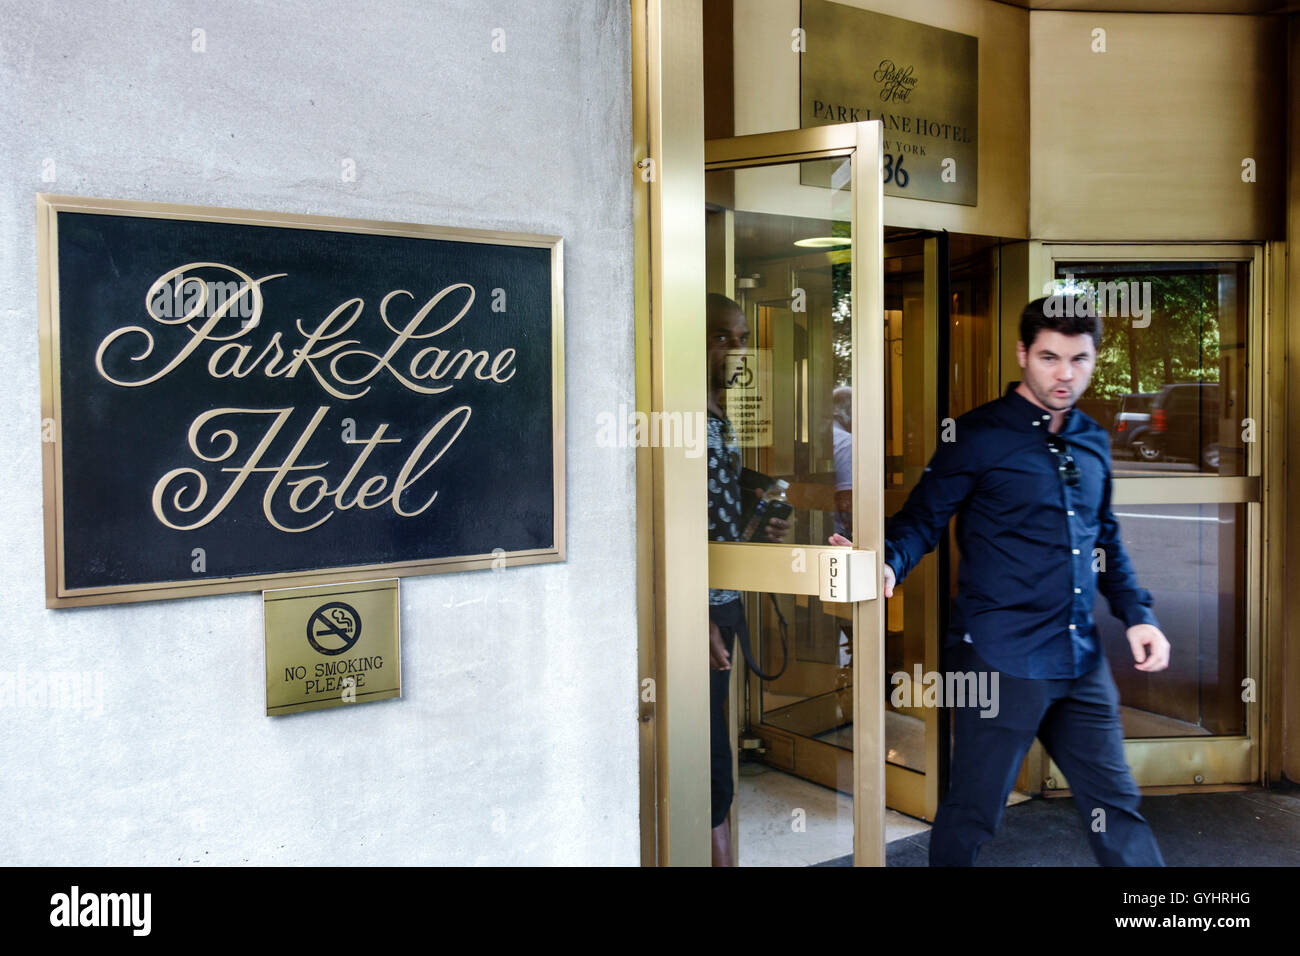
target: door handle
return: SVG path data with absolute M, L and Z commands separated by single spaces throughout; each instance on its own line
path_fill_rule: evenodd
M 877 599 L 877 571 L 875 551 L 843 548 L 821 550 L 819 557 L 820 599 L 824 602 L 850 603 Z
M 710 541 L 709 546 L 709 588 L 817 596 L 824 602 L 842 604 L 875 599 L 877 595 L 877 552 L 840 546 Z

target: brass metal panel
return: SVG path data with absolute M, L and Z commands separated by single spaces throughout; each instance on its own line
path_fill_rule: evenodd
M 366 574 L 379 572 L 410 576 L 489 569 L 501 566 L 502 555 L 485 554 L 428 561 L 361 565 L 317 571 L 292 572 L 231 578 L 209 578 L 196 585 L 173 584 L 154 586 L 132 586 L 131 590 L 93 589 L 67 597 L 47 599 L 47 608 L 61 608 L 167 600 L 205 595 L 249 592 L 267 584 L 285 587 L 344 584 Z M 562 552 L 548 551 L 511 552 L 503 555 L 509 567 L 564 561 Z M 47 514 L 53 507 L 47 506 Z
M 342 217 L 134 200 L 126 200 L 58 194 L 37 194 L 38 207 L 43 204 L 55 210 L 69 210 L 81 213 L 212 222 L 230 222 L 271 227 L 424 238 L 436 238 L 488 244 L 521 245 L 552 248 L 562 237 L 543 234 L 532 234 Z
M 744 168 L 851 154 L 858 144 L 853 124 L 839 124 L 805 130 L 793 130 L 748 135 L 719 140 L 710 140 L 705 143 L 706 168 Z
M 401 697 L 400 612 L 397 579 L 346 584 L 269 590 L 264 592 L 264 613 L 267 715 L 279 715 Z
M 855 210 L 851 284 L 855 317 L 852 334 L 854 365 L 853 421 L 866 425 L 853 441 L 853 541 L 858 548 L 884 554 L 884 514 L 883 509 L 885 396 L 883 234 L 885 208 L 882 183 L 883 149 L 880 123 L 857 123 L 858 141 L 851 172 Z M 853 748 L 855 757 L 854 816 L 854 865 L 884 866 L 885 860 L 884 817 L 885 797 L 885 601 L 883 597 L 854 604 L 853 692 L 854 696 Z M 877 594 L 882 594 L 880 574 L 884 561 L 877 561 Z
M 765 756 L 766 761 L 782 769 L 793 771 L 795 767 L 795 743 L 793 737 L 785 735 L 768 725 L 760 724 L 755 726 L 755 731 L 764 742 L 767 752 Z
M 938 341 L 943 333 L 939 328 L 940 304 L 938 300 L 938 238 L 928 236 L 924 245 L 925 355 L 924 383 L 925 409 L 924 428 L 927 459 L 937 449 L 939 420 L 938 398 L 939 386 L 939 360 Z M 939 591 L 939 556 L 937 552 L 930 558 L 931 568 L 924 577 L 925 625 L 924 648 L 926 671 L 940 671 L 940 637 L 939 622 L 942 604 L 948 598 Z M 934 820 L 940 801 L 938 770 L 944 741 L 939 738 L 940 716 L 938 707 L 924 708 L 925 740 L 925 754 L 924 819 Z
M 1044 748 L 1039 740 L 1035 739 L 1026 755 L 1014 785 L 1015 790 L 1028 794 L 1036 794 L 1042 792 L 1046 775 L 1046 763 L 1048 759 Z
M 644 103 L 633 104 L 646 112 L 646 157 L 654 163 L 629 172 L 647 183 L 649 285 L 649 394 L 638 393 L 638 411 L 703 409 L 706 403 L 705 324 L 705 280 L 702 0 L 645 0 L 647 78 Z M 703 456 L 689 457 L 685 448 L 650 449 L 655 581 L 654 598 L 658 810 L 656 859 L 660 865 L 708 865 L 710 861 L 709 718 L 709 673 L 707 653 L 707 522 L 704 495 L 708 464 Z
M 1029 17 L 1030 136 L 1030 235 L 1044 239 L 1257 240 L 1281 238 L 1284 187 L 1283 142 L 1277 132 L 1284 119 L 1281 77 L 1285 75 L 1281 21 L 1271 17 L 1033 12 Z M 1106 30 L 1107 52 L 1093 52 L 1092 30 Z M 1242 162 L 1248 157 L 1256 162 L 1255 182 L 1242 182 Z
M 53 425 L 53 441 L 42 441 L 46 604 L 50 608 L 126 603 L 259 590 L 269 584 L 288 587 L 348 582 L 366 574 L 385 573 L 407 576 L 501 567 L 502 557 L 509 566 L 565 561 L 565 511 L 563 321 L 563 241 L 561 237 L 338 217 L 49 194 L 36 195 L 37 216 L 39 328 L 42 420 Z M 120 215 L 354 233 L 451 240 L 492 245 L 532 246 L 551 249 L 551 321 L 554 547 L 317 569 L 105 587 L 69 589 L 63 578 L 64 533 L 62 500 L 63 452 L 61 423 L 57 214 L 62 211 L 100 215 Z
M 830 789 L 853 795 L 853 753 L 840 747 L 807 737 L 789 735 L 770 724 L 756 724 L 753 731 L 763 741 L 766 751 L 762 758 L 764 762 Z
M 1152 796 L 1175 795 L 1190 793 L 1258 792 L 1260 788 L 1256 785 L 1250 784 L 1216 784 L 1198 785 L 1185 785 L 1151 786 L 1139 788 L 1143 796 Z M 1047 797 L 1059 797 L 1070 793 L 1066 791 L 1053 791 L 1043 795 Z
M 884 197 L 885 220 L 889 225 L 1016 238 L 1028 237 L 1029 156 L 1028 11 L 987 0 L 845 0 L 848 5 L 979 38 L 978 95 L 980 104 L 978 162 L 980 168 L 978 206 L 968 206 L 891 196 Z M 741 0 L 735 3 L 735 130 L 743 134 L 799 127 L 799 55 L 791 50 L 791 31 L 799 19 L 799 0 Z M 789 183 L 798 187 L 798 171 L 789 170 Z
M 710 588 L 808 595 L 820 595 L 819 561 L 822 553 L 847 553 L 854 549 L 842 547 L 741 542 L 708 541 L 708 583 Z
M 1037 244 L 1029 242 L 1016 242 L 1003 245 L 1000 250 L 998 297 L 998 352 L 999 372 L 996 380 L 1001 384 L 997 394 L 1004 392 L 1009 382 L 1019 380 L 1022 376 L 1016 357 L 1019 334 L 1019 319 L 1024 306 L 1038 296 L 1031 291 L 1033 273 L 1031 266 L 1031 248 Z
M 806 53 L 800 56 L 800 126 L 804 128 L 837 123 L 879 120 L 885 125 L 886 195 L 975 206 L 978 193 L 978 75 L 979 41 L 976 37 L 827 0 L 802 0 L 800 25 L 806 36 Z M 830 171 L 824 164 L 801 169 L 802 183 L 828 187 Z
M 1257 247 L 1249 276 L 1250 288 L 1249 311 L 1246 321 L 1250 360 L 1246 385 L 1249 407 L 1256 419 L 1258 440 L 1247 444 L 1246 471 L 1256 482 L 1251 500 L 1245 507 L 1245 527 L 1244 608 L 1246 629 L 1245 676 L 1255 681 L 1254 704 L 1246 708 L 1245 730 L 1252 746 L 1252 781 L 1263 781 L 1267 757 L 1264 717 L 1269 714 L 1268 696 L 1275 679 L 1266 667 L 1269 661 L 1263 629 L 1266 592 L 1265 588 L 1268 547 L 1265 520 L 1266 509 L 1274 504 L 1273 498 L 1264 498 L 1266 466 L 1272 463 L 1268 456 L 1269 435 L 1276 427 L 1276 408 L 1265 404 L 1265 370 L 1270 354 L 1265 315 L 1269 305 L 1266 289 L 1266 260 L 1263 249 Z M 1232 588 L 1232 570 L 1225 561 L 1220 568 L 1220 590 Z M 1226 646 L 1220 649 L 1221 660 L 1228 650 Z
M 657 721 L 655 604 L 656 566 L 654 561 L 652 455 L 650 448 L 640 444 L 636 450 L 638 693 L 638 751 L 641 866 L 654 866 L 659 862 L 658 833 L 659 778 L 657 772 Z M 651 281 L 650 266 L 649 181 L 641 176 L 632 176 L 635 367 L 636 408 L 645 409 L 652 407 L 651 369 L 652 337 L 650 306 Z M 646 2 L 631 0 L 631 65 L 633 154 L 640 163 L 650 155 L 647 140 L 648 82 Z
M 1282 724 L 1278 732 L 1285 742 L 1279 770 L 1292 780 L 1300 780 L 1300 653 L 1295 652 L 1300 646 L 1300 507 L 1293 507 L 1300 499 L 1300 389 L 1297 385 L 1297 371 L 1300 367 L 1300 17 L 1292 16 L 1288 20 L 1288 118 L 1287 225 L 1285 293 L 1286 313 L 1280 326 L 1285 330 L 1284 352 L 1288 381 L 1284 419 L 1286 467 L 1282 500 L 1293 505 L 1286 513 L 1283 540 L 1272 540 L 1272 561 L 1284 560 L 1283 591 L 1273 596 L 1281 601 L 1282 634 L 1273 636 L 1274 645 L 1288 648 L 1285 658 L 1269 661 L 1282 685 L 1280 711 L 1273 716 Z
M 934 820 L 934 811 L 930 809 L 929 802 L 927 778 L 934 775 L 920 773 L 897 764 L 887 763 L 885 767 L 885 782 L 888 792 L 888 806 L 897 811 L 919 819 L 930 821 Z
M 1139 786 L 1180 786 L 1198 784 L 1249 783 L 1257 779 L 1258 753 L 1251 740 L 1246 737 L 1220 738 L 1171 738 L 1125 740 L 1125 757 Z M 1047 762 L 1045 791 L 1069 788 L 1062 769 L 1049 757 Z
M 712 258 L 707 269 L 710 285 L 707 291 L 734 298 L 736 277 L 732 266 L 735 260 L 735 211 L 729 207 L 717 211 L 709 210 L 706 220 L 707 247 Z
M 1236 477 L 1189 476 L 1169 478 L 1113 478 L 1112 502 L 1114 506 L 1141 504 L 1225 503 L 1240 503 L 1260 500 L 1260 481 L 1258 477 L 1244 476 Z
M 1036 240 L 1029 244 L 1038 250 L 1039 255 L 1033 260 L 1037 266 L 1033 273 L 1035 278 L 1041 279 L 1034 297 L 1046 294 L 1040 290 L 1051 280 L 1055 262 L 1120 260 L 1127 261 L 1253 261 L 1258 253 L 1256 247 L 1250 244 L 1236 241 L 1184 241 L 1156 243 L 1123 241 L 1056 242 Z
M 800 776 L 832 789 L 852 795 L 854 755 L 842 748 L 805 737 L 795 737 L 794 742 L 795 759 L 794 772 Z
M 1200 14 L 1260 14 L 1294 9 L 1293 0 L 998 0 L 1033 10 L 1055 10 L 1134 13 Z

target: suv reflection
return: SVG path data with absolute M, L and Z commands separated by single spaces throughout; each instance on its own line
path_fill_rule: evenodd
M 1207 470 L 1218 471 L 1220 463 L 1219 428 L 1220 402 L 1220 386 L 1216 383 L 1182 383 L 1166 385 L 1151 400 L 1148 425 L 1141 440 L 1139 457 L 1144 460 L 1179 459 L 1190 461 Z
M 1114 418 L 1112 429 L 1112 447 L 1114 454 L 1129 455 L 1144 460 L 1157 460 L 1160 456 L 1158 449 L 1147 442 L 1147 435 L 1150 430 L 1150 405 L 1157 393 L 1132 393 L 1121 396 L 1119 409 Z

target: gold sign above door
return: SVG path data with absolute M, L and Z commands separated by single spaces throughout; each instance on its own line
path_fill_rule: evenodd
M 803 0 L 801 18 L 803 50 L 800 56 L 800 122 L 802 127 L 877 120 L 883 124 L 884 192 L 888 196 L 977 205 L 978 141 L 978 38 L 825 0 Z M 800 179 L 806 185 L 829 186 L 830 163 L 805 164 Z

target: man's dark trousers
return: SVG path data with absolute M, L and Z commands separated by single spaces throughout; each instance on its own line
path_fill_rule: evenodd
M 930 837 L 930 866 L 972 866 L 982 844 L 993 838 L 1008 797 L 1028 749 L 1036 735 L 1064 773 L 1097 860 L 1103 866 L 1161 866 L 1165 865 L 1149 826 L 1138 811 L 1141 796 L 1124 759 L 1122 730 L 1118 714 L 1118 693 L 1104 656 L 1096 669 L 1078 679 L 1025 679 L 998 673 L 996 716 L 982 718 L 979 706 L 953 707 L 954 743 L 948 794 L 941 804 Z M 987 686 L 992 690 L 992 670 L 970 643 L 949 648 L 950 670 L 989 674 Z

